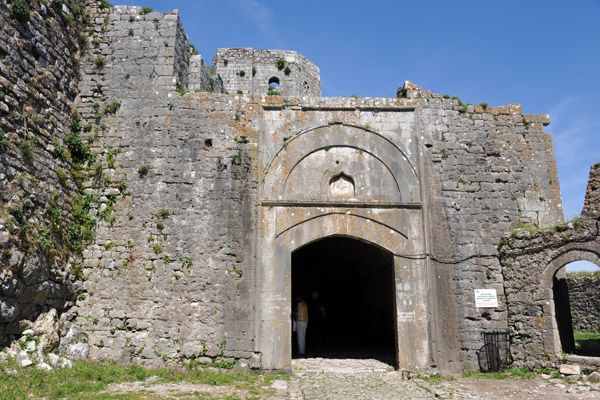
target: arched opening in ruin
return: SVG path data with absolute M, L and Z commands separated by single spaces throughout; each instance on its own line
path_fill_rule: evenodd
M 268 85 L 267 95 L 281 95 L 281 93 L 277 90 L 280 89 L 280 82 L 279 78 L 275 76 L 270 78 L 268 82 L 269 86 Z
M 278 88 L 280 84 L 280 81 L 278 77 L 271 77 L 268 82 L 269 86 L 274 88 Z
M 600 268 L 592 262 L 582 260 L 578 260 L 565 265 L 556 272 L 553 279 L 553 290 L 555 314 L 562 352 L 587 356 L 600 357 L 600 299 L 598 287 L 600 280 Z
M 348 237 L 334 236 L 313 242 L 292 253 L 292 310 L 295 310 L 297 294 L 303 297 L 309 307 L 309 319 L 306 337 L 306 357 L 376 359 L 396 367 L 397 363 L 394 261 L 392 254 L 372 244 Z M 292 352 L 294 358 L 298 356 L 297 337 L 295 332 L 292 336 Z M 316 290 L 319 294 L 318 301 L 313 300 L 313 294 Z M 325 318 L 320 318 L 321 306 L 325 310 Z

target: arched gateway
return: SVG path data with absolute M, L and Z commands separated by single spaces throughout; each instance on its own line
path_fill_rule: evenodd
M 334 243 L 330 238 L 342 238 L 361 241 L 390 255 L 390 274 L 386 276 L 391 296 L 373 300 L 374 292 L 366 290 L 363 301 L 371 307 L 379 301 L 383 314 L 389 309 L 390 317 L 377 323 L 390 324 L 395 343 L 392 356 L 399 368 L 427 368 L 429 354 L 427 269 L 423 256 L 424 250 L 423 215 L 417 157 L 409 158 L 411 141 L 406 141 L 407 149 L 402 148 L 388 138 L 368 128 L 337 123 L 300 132 L 283 142 L 270 160 L 264 160 L 264 169 L 259 229 L 257 284 L 258 285 L 257 346 L 262 355 L 263 369 L 285 369 L 291 366 L 292 252 L 315 243 Z M 313 253 L 311 264 L 316 263 L 315 256 L 326 259 L 327 248 L 322 248 L 317 254 Z M 346 273 L 352 274 L 367 273 L 368 265 Z M 303 276 L 304 286 L 311 277 Z

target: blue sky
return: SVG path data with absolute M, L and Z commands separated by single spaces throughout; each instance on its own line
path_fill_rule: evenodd
M 320 68 L 323 96 L 395 97 L 396 89 L 407 79 L 435 93 L 448 94 L 474 104 L 485 102 L 492 106 L 520 103 L 525 113 L 550 114 L 552 123 L 545 131 L 553 133 L 565 215 L 568 219 L 580 215 L 590 166 L 600 160 L 600 119 L 596 118 L 600 106 L 600 0 L 488 1 L 382 1 L 346 0 L 342 1 L 194 0 L 126 0 L 115 4 L 149 6 L 164 13 L 178 8 L 190 41 L 210 64 L 218 47 L 251 47 L 257 49 L 285 49 L 299 51 Z

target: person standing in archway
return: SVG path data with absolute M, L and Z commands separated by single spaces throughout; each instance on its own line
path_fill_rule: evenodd
M 309 334 L 310 342 L 320 349 L 325 348 L 325 321 L 326 315 L 325 308 L 319 296 L 319 292 L 315 290 L 311 295 L 311 300 L 309 308 L 309 317 L 311 321 L 311 326 Z
M 296 330 L 298 346 L 298 351 L 301 356 L 305 355 L 306 332 L 309 319 L 308 307 L 306 303 L 299 294 L 296 298 L 297 302 L 296 310 L 295 314 L 296 320 Z

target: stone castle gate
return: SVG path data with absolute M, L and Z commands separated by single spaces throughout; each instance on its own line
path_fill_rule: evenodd
M 381 133 L 357 124 L 335 122 L 303 130 L 282 140 L 278 135 L 265 135 L 261 147 L 272 150 L 263 154 L 263 182 L 261 186 L 261 200 L 258 248 L 259 271 L 257 277 L 261 300 L 259 309 L 260 327 L 257 333 L 264 363 L 275 368 L 284 368 L 290 365 L 290 319 L 292 299 L 291 262 L 294 251 L 321 239 L 334 236 L 354 238 L 384 249 L 393 255 L 395 314 L 398 365 L 402 367 L 416 366 L 426 367 L 428 358 L 428 339 L 427 272 L 423 256 L 425 245 L 423 204 L 421 196 L 420 167 L 414 130 L 407 124 L 405 131 L 397 129 Z M 411 123 L 414 118 L 414 109 L 398 109 L 389 112 L 389 121 Z M 361 111 L 356 118 L 360 123 L 361 115 L 372 111 Z M 285 120 L 285 114 L 275 118 Z M 318 112 L 303 111 L 314 115 Z

